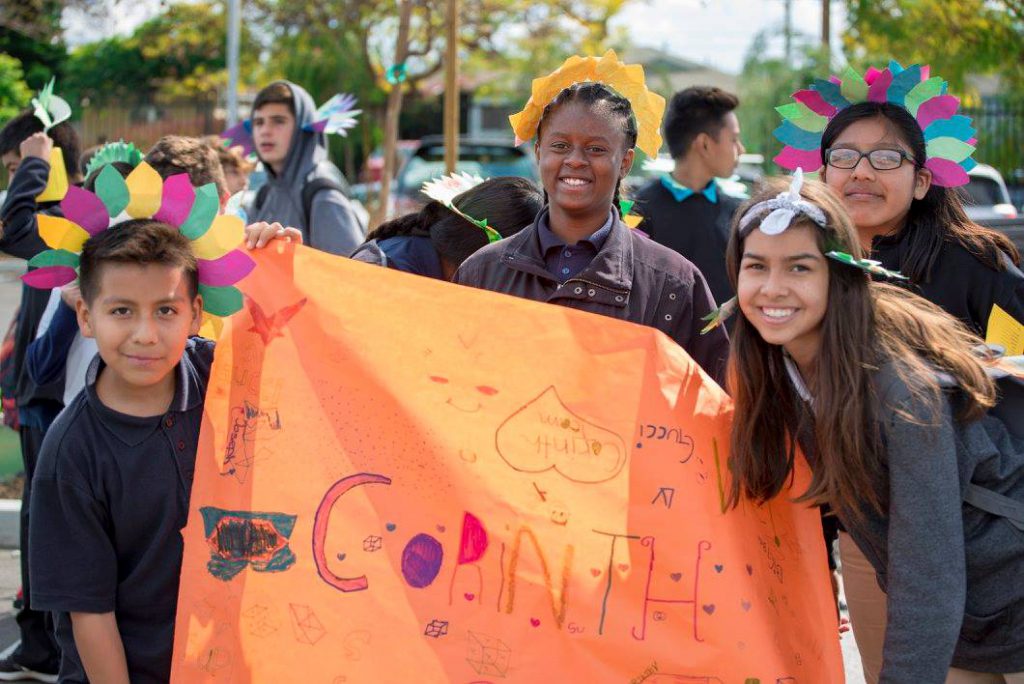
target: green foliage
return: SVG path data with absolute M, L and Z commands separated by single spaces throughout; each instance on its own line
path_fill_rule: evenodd
M 791 94 L 804 87 L 815 78 L 826 76 L 830 73 L 828 55 L 818 46 L 798 36 L 794 43 L 794 52 L 797 56 L 795 64 L 789 65 L 780 57 L 768 56 L 769 44 L 777 31 L 765 30 L 756 36 L 749 49 L 738 82 L 738 94 L 742 105 L 736 110 L 740 123 L 744 145 L 750 152 L 763 154 L 765 158 L 765 170 L 771 173 L 778 173 L 780 168 L 770 161 L 783 147 L 775 138 L 772 131 L 781 124 L 781 118 L 774 108 L 791 101 Z
M 24 81 L 22 69 L 20 61 L 11 56 L 0 54 L 0 124 L 16 115 L 27 106 L 32 96 L 32 92 Z
M 68 59 L 64 89 L 74 102 L 101 104 L 126 100 L 134 102 L 159 100 L 166 101 L 181 98 L 215 100 L 219 91 L 226 83 L 226 17 L 221 3 L 203 2 L 192 4 L 173 4 L 162 14 L 142 24 L 128 37 L 116 37 L 84 45 L 74 50 Z M 258 58 L 249 33 L 243 25 L 241 40 L 241 74 L 252 74 Z
M 0 27 L 0 53 L 18 60 L 23 71 L 23 79 L 31 90 L 39 90 L 54 75 L 60 76 L 60 69 L 66 57 L 66 48 L 60 41 L 49 38 L 35 38 L 24 32 L 11 28 L 12 24 L 7 23 L 4 16 L 5 25 Z
M 1024 0 L 847 0 L 849 27 L 842 38 L 849 60 L 859 67 L 886 63 L 892 57 L 905 64 L 914 63 L 931 64 L 933 72 L 946 78 L 955 90 L 963 91 L 968 74 L 999 74 L 1018 88 L 1024 87 Z

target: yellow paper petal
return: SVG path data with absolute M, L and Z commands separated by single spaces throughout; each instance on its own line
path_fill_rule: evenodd
M 150 166 L 146 162 L 142 162 L 133 170 L 125 180 L 130 194 L 130 201 L 124 212 L 133 218 L 148 218 L 153 216 L 161 207 L 163 182 L 158 173 Z
M 39 235 L 48 246 L 53 249 L 62 249 L 76 253 L 80 252 L 86 240 L 90 237 L 87 231 L 76 224 L 62 217 L 40 214 L 36 215 Z
M 240 245 L 244 238 L 244 224 L 241 218 L 235 215 L 218 215 L 207 232 L 191 243 L 194 252 L 197 258 L 209 260 L 216 259 L 226 254 Z
M 203 311 L 203 321 L 199 333 L 201 337 L 212 340 L 218 340 L 223 330 L 224 324 L 224 318 L 211 315 Z
M 37 202 L 53 202 L 62 200 L 68 191 L 69 184 L 62 149 L 58 147 L 52 147 L 49 159 L 50 169 L 45 190 L 35 198 Z
M 634 229 L 642 222 L 643 218 L 637 215 L 626 215 L 622 220 L 629 228 Z

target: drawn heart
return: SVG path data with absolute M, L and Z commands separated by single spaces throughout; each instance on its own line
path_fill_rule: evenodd
M 702 606 L 702 609 L 709 615 L 713 614 L 715 611 L 715 605 L 713 604 L 706 604 Z
M 746 570 L 748 574 L 748 575 L 752 576 L 753 572 L 753 568 L 750 564 L 746 564 Z
M 601 569 L 597 568 L 592 568 L 591 567 L 590 572 L 594 578 L 598 577 L 602 573 Z
M 530 618 L 530 622 L 533 627 L 538 627 L 540 624 L 540 620 L 535 618 Z
M 339 553 L 337 554 L 337 558 L 339 561 L 343 561 L 346 557 L 346 553 Z
M 724 568 L 724 566 L 720 564 L 716 564 L 715 566 L 714 564 L 714 568 L 717 573 L 722 573 Z
M 446 531 L 446 527 L 443 525 L 436 525 L 436 528 L 439 533 L 443 533 Z
M 742 608 L 745 612 L 750 610 L 752 606 L 751 602 L 750 602 L 746 600 L 741 600 L 741 606 Z
M 396 524 L 392 523 L 386 523 L 386 528 L 389 532 L 393 532 L 396 528 Z
M 627 572 L 630 568 L 629 564 L 621 563 L 617 566 L 619 571 L 623 573 Z
M 464 593 L 464 598 L 468 601 L 472 602 L 475 598 L 475 594 L 471 593 Z
M 675 582 L 677 582 L 681 580 L 682 574 L 681 572 L 670 573 L 670 579 Z

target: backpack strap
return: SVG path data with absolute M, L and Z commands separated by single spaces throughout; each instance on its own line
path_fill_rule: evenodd
M 991 514 L 1007 519 L 1009 523 L 1024 532 L 1024 503 L 973 483 L 969 483 L 964 494 L 964 502 Z
M 269 190 L 268 184 L 264 183 L 257 191 L 253 203 L 253 207 L 254 213 L 262 208 Z

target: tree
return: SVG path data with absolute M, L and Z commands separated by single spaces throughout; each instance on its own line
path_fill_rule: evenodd
M 955 90 L 963 90 L 968 74 L 998 73 L 1018 88 L 1024 85 L 1024 0 L 846 0 L 849 26 L 843 37 L 844 46 L 851 61 L 859 66 L 884 65 L 891 57 L 906 63 L 930 64 L 934 71 L 949 81 Z
M 21 63 L 13 57 L 0 53 L 0 122 L 4 122 L 18 114 L 21 110 L 27 106 L 32 96 L 32 92 L 24 81 Z
M 791 101 L 792 93 L 807 86 L 812 80 L 830 72 L 828 54 L 817 44 L 817 40 L 798 35 L 793 37 L 796 57 L 793 64 L 788 64 L 783 56 L 771 56 L 769 46 L 778 33 L 778 29 L 768 29 L 757 34 L 748 50 L 738 82 L 738 94 L 742 102 L 736 113 L 740 121 L 744 145 L 752 152 L 765 155 L 765 169 L 775 173 L 779 170 L 770 161 L 783 147 L 775 138 L 773 132 L 782 122 L 774 108 Z

